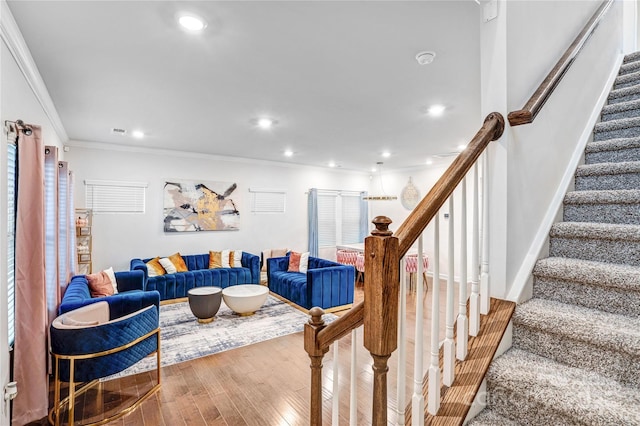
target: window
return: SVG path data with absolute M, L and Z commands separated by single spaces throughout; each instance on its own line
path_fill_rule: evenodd
M 366 212 L 361 211 L 362 207 L 361 199 L 362 194 L 358 192 L 334 191 L 318 191 L 318 243 L 319 247 L 329 247 L 344 244 L 354 244 L 363 242 L 365 230 L 362 229 L 362 223 L 361 218 Z
M 92 210 L 93 214 L 108 214 L 131 213 L 145 213 L 145 195 L 147 184 L 136 182 L 108 181 L 85 180 L 85 200 L 86 208 Z
M 8 244 L 7 269 L 8 299 L 8 344 L 12 348 L 15 337 L 15 211 L 15 202 L 17 175 L 16 177 L 17 163 L 17 148 L 15 144 L 9 142 L 8 146 L 7 185 L 8 212 L 7 217 L 8 229 L 7 246 Z
M 286 197 L 286 191 L 278 189 L 264 189 L 250 188 L 248 192 L 252 192 L 251 210 L 254 213 L 264 214 L 275 213 L 285 213 Z

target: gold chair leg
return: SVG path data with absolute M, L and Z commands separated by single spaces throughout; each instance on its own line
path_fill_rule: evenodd
M 72 357 L 70 360 L 70 369 L 69 374 L 70 378 L 69 383 L 69 404 L 68 408 L 69 412 L 69 425 L 71 426 L 74 424 L 75 394 L 74 371 L 74 360 Z

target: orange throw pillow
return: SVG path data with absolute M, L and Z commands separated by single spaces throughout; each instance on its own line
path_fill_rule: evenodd
M 92 297 L 98 297 L 109 296 L 114 294 L 113 286 L 109 277 L 103 270 L 101 272 L 93 274 L 86 275 L 90 291 Z
M 222 253 L 218 251 L 217 252 L 211 251 L 209 251 L 209 257 L 210 255 L 209 264 L 209 269 L 218 268 L 222 268 L 222 262 L 221 257 Z
M 177 272 L 186 272 L 189 270 L 188 269 L 182 257 L 179 252 L 177 252 L 168 258 L 175 267 Z
M 300 267 L 301 253 L 296 252 L 292 251 L 289 256 L 289 261 L 288 272 L 300 272 Z
M 151 277 L 157 276 L 164 275 L 166 272 L 162 265 L 161 265 L 159 261 L 160 257 L 156 257 L 146 262 L 146 265 L 148 269 L 148 276 Z

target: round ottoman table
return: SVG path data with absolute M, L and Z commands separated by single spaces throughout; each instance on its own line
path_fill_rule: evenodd
M 222 290 L 222 296 L 226 305 L 241 316 L 246 316 L 254 314 L 265 302 L 269 292 L 268 287 L 256 284 L 244 284 L 242 285 L 236 285 L 227 287 Z
M 195 317 L 197 318 L 199 323 L 208 323 L 213 321 L 215 316 L 219 309 L 222 298 L 222 290 L 220 287 L 208 286 L 203 287 L 198 287 L 188 290 L 188 299 L 190 308 Z

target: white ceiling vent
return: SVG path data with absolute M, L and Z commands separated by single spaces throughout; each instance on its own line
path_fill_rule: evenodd
M 126 130 L 125 129 L 117 128 L 112 128 L 111 131 L 112 134 L 123 136 L 126 134 Z

